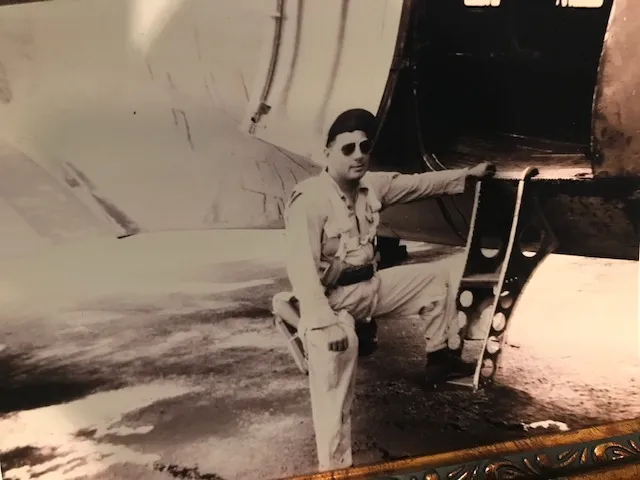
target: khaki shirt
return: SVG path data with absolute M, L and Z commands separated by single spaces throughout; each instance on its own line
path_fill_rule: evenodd
M 397 204 L 432 196 L 461 194 L 464 190 L 469 169 L 451 170 L 418 174 L 402 174 L 394 172 L 369 172 L 361 179 L 354 205 L 325 170 L 316 176 L 305 179 L 294 187 L 285 211 L 285 220 L 287 251 L 287 272 L 293 288 L 293 293 L 300 302 L 301 322 L 308 329 L 320 328 L 336 323 L 336 316 L 329 303 L 327 296 L 342 270 L 351 266 L 360 266 L 374 262 L 374 242 L 381 212 L 384 208 Z

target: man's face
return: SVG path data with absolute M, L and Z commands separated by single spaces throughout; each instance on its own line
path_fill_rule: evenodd
M 371 142 L 363 131 L 355 131 L 339 134 L 332 143 L 325 151 L 328 166 L 331 171 L 340 178 L 347 180 L 359 180 L 364 176 L 368 169 L 369 165 L 369 156 L 371 149 Z

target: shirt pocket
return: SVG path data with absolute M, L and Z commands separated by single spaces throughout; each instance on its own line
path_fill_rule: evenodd
M 324 234 L 328 240 L 332 240 L 337 238 L 343 233 L 344 229 L 340 222 L 335 218 L 329 218 L 326 223 L 324 227 Z
M 366 220 L 370 223 L 376 223 L 379 218 L 380 213 L 382 205 L 378 200 L 370 196 L 367 200 L 367 204 L 365 210 L 365 216 Z
M 343 235 L 348 235 L 353 226 L 351 221 L 349 217 L 345 214 L 339 213 L 335 213 L 326 221 L 324 228 L 324 234 L 326 237 L 326 239 L 334 239 L 338 238 Z
M 367 224 L 362 226 L 362 237 L 363 243 L 369 242 L 375 237 L 380 221 L 380 214 L 381 206 L 380 202 L 374 200 L 367 203 L 364 214 L 364 219 Z
M 338 215 L 334 215 L 325 224 L 323 235 L 323 242 L 322 251 L 327 261 L 332 262 L 338 259 L 343 260 L 345 255 L 349 250 L 351 224 L 350 223 L 348 217 L 342 218 Z

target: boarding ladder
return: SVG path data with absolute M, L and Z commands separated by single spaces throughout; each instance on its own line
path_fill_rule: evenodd
M 463 344 L 462 355 L 471 354 L 476 360 L 475 374 L 471 377 L 448 381 L 449 384 L 470 388 L 475 391 L 493 383 L 513 312 L 527 282 L 537 267 L 556 247 L 557 241 L 544 215 L 531 180 L 539 173 L 535 167 L 528 167 L 517 180 L 507 180 L 498 176 L 478 181 L 476 185 L 474 204 L 466 246 L 466 260 L 456 299 L 461 328 L 460 335 Z M 470 328 L 473 324 L 479 326 L 480 333 L 474 340 L 470 335 Z

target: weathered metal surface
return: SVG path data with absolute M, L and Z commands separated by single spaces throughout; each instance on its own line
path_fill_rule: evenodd
M 640 3 L 636 0 L 615 0 L 605 37 L 594 100 L 592 135 L 592 147 L 594 151 L 593 170 L 596 175 L 623 175 L 640 176 L 640 50 L 637 46 L 640 42 Z
M 378 133 L 384 128 L 388 113 L 399 87 L 399 82 L 402 72 L 408 65 L 406 58 L 406 52 L 411 42 L 411 31 L 414 8 L 413 7 L 415 0 L 403 0 L 403 4 L 399 22 L 395 48 L 388 78 L 377 113 L 377 117 L 379 118 Z
M 313 0 L 278 2 L 279 11 L 274 16 L 272 38 L 265 37 L 261 63 L 241 129 L 256 137 L 300 155 L 322 160 L 322 138 L 333 118 L 346 108 L 361 107 L 376 113 L 379 109 L 388 88 L 389 73 L 395 59 L 400 27 L 405 9 L 405 0 L 344 0 L 332 2 Z
M 562 254 L 620 259 L 638 260 L 638 246 L 640 242 L 640 189 L 635 178 L 594 179 L 580 180 L 560 179 L 556 180 L 542 179 L 532 182 L 546 217 L 558 241 L 556 253 Z M 465 243 L 445 222 L 434 199 L 394 207 L 384 212 L 382 219 L 385 225 L 384 234 L 411 240 L 461 246 Z M 473 192 L 471 191 L 455 198 L 455 205 L 464 218 L 471 219 L 473 201 Z M 449 201 L 446 206 L 452 217 L 458 219 L 458 213 Z M 490 248 L 495 246 L 489 240 L 484 246 Z M 463 234 L 467 233 L 467 229 L 461 228 Z
M 106 212 L 102 209 L 101 198 L 91 187 L 83 184 L 82 178 L 69 169 L 64 168 L 58 169 L 51 165 L 42 165 L 18 149 L 0 141 L 0 232 L 0 261 L 12 256 L 27 255 L 41 248 L 60 244 L 71 241 L 77 242 L 102 236 L 123 236 L 130 232 L 129 224 L 122 222 L 122 218 L 108 214 L 118 209 L 107 202 L 111 210 Z
M 101 198 L 102 214 L 128 219 L 145 231 L 222 228 L 282 228 L 282 206 L 294 184 L 314 172 L 310 163 L 237 131 L 248 101 L 247 92 L 256 75 L 265 28 L 276 2 L 248 0 L 185 0 L 181 2 L 148 0 L 100 0 L 82 1 L 58 0 L 0 8 L 0 141 L 15 146 L 41 165 L 53 165 L 58 182 L 66 181 L 60 171 L 71 167 L 82 174 Z M 9 176 L 8 170 L 0 168 L 0 176 Z

